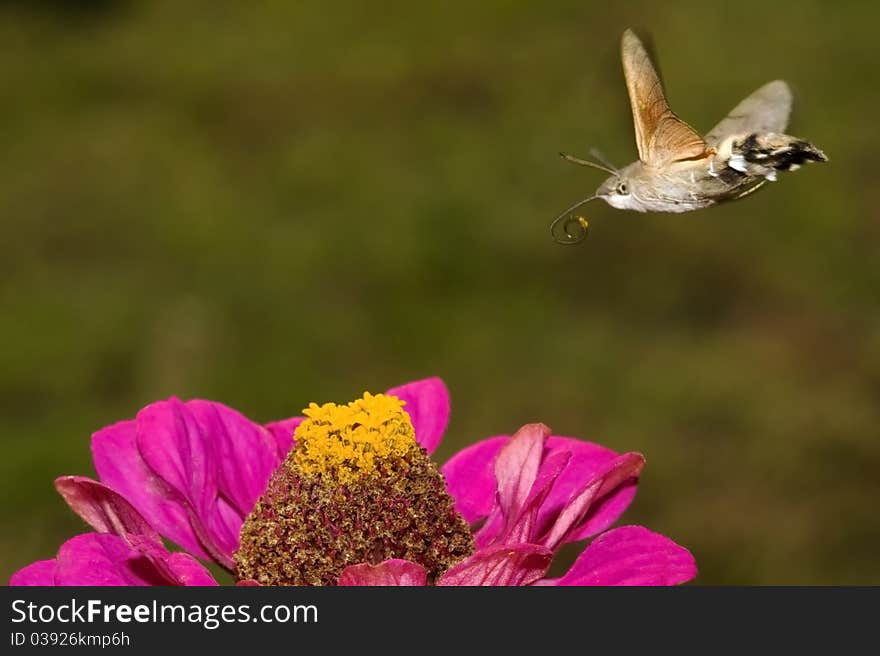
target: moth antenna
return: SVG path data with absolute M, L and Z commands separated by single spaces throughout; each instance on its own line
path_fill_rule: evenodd
M 613 175 L 618 176 L 619 174 L 616 169 L 594 162 L 578 158 L 568 154 L 560 152 L 560 156 L 567 161 L 582 166 L 586 166 L 598 169 L 604 171 Z
M 553 220 L 550 226 L 550 230 L 551 236 L 555 242 L 564 245 L 574 245 L 581 242 L 586 236 L 588 228 L 588 222 L 585 217 L 573 215 L 572 212 L 583 205 L 597 197 L 594 195 L 578 202 L 567 209 Z M 573 231 L 572 226 L 578 226 Z
M 599 149 L 594 147 L 589 150 L 590 156 L 598 162 L 609 169 L 619 176 L 619 169 L 610 162 Z

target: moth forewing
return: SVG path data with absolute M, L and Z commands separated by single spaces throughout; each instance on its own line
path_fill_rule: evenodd
M 669 107 L 658 75 L 642 43 L 632 30 L 628 29 L 624 33 L 621 44 L 621 56 L 632 112 L 637 146 L 640 160 L 648 166 L 659 167 L 673 161 L 699 158 L 705 154 L 706 145 L 701 136 L 690 126 L 676 116 Z

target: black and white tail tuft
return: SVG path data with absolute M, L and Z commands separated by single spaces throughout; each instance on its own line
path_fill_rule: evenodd
M 733 141 L 728 166 L 749 175 L 762 175 L 771 180 L 775 180 L 777 171 L 792 171 L 809 162 L 824 162 L 828 159 L 822 151 L 809 142 L 789 135 L 778 133 L 753 133 Z

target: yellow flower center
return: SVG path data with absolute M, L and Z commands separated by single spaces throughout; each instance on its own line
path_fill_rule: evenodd
M 328 476 L 343 484 L 349 484 L 375 472 L 379 461 L 406 456 L 416 446 L 414 429 L 409 415 L 403 410 L 404 402 L 393 396 L 366 392 L 363 397 L 345 405 L 312 403 L 304 412 L 307 419 L 300 424 L 294 434 L 296 448 L 293 453 L 295 465 L 302 476 Z

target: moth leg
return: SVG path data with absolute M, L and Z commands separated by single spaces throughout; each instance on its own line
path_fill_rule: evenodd
M 714 163 L 714 157 L 710 159 L 708 172 L 710 176 L 714 177 L 718 177 L 719 173 L 715 170 Z
M 753 193 L 759 189 L 767 183 L 767 179 L 764 179 L 754 186 L 749 188 L 733 198 L 737 200 L 745 197 Z

